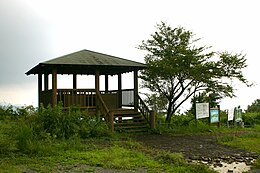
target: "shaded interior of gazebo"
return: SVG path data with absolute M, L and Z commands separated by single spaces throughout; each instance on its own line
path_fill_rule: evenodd
M 38 103 L 46 106 L 50 104 L 55 105 L 62 101 L 64 108 L 68 108 L 73 105 L 78 106 L 82 109 L 92 109 L 96 111 L 99 111 L 104 114 L 108 114 L 114 111 L 124 110 L 123 107 L 129 107 L 136 111 L 140 108 L 140 102 L 142 101 L 138 94 L 138 71 L 147 68 L 145 64 L 124 59 L 117 57 L 91 51 L 87 50 L 83 50 L 63 56 L 40 63 L 28 71 L 25 75 L 29 75 L 33 74 L 38 75 Z M 95 76 L 95 89 L 77 89 L 77 75 L 91 75 Z M 57 74 L 65 74 L 73 76 L 73 88 L 69 89 L 61 89 L 57 88 Z M 129 72 L 133 72 L 133 80 L 128 82 L 133 84 L 133 88 L 122 89 L 122 74 Z M 117 90 L 109 90 L 109 76 L 116 76 L 118 77 Z M 105 90 L 100 90 L 100 76 L 104 75 Z M 51 88 L 49 88 L 49 76 L 51 76 Z

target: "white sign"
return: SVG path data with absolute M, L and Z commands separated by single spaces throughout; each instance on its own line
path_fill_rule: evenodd
M 196 119 L 199 119 L 209 117 L 209 103 L 196 103 Z
M 234 108 L 232 108 L 228 110 L 228 121 L 232 121 L 234 118 Z

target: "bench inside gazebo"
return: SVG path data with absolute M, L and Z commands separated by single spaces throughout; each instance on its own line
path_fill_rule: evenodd
M 28 71 L 25 75 L 38 74 L 38 103 L 46 106 L 50 104 L 53 106 L 62 101 L 65 110 L 72 106 L 78 106 L 82 109 L 88 109 L 90 113 L 92 112 L 101 114 L 110 125 L 112 131 L 117 130 L 125 130 L 140 131 L 145 130 L 148 128 L 154 128 L 155 124 L 155 120 L 154 113 L 149 110 L 138 94 L 138 71 L 146 68 L 146 65 L 141 63 L 128 60 L 108 55 L 87 50 L 83 50 L 76 52 L 40 63 Z M 77 89 L 77 75 L 95 75 L 95 88 L 89 89 Z M 73 87 L 69 89 L 61 89 L 57 88 L 58 79 L 57 74 L 65 74 L 73 76 Z M 133 84 L 133 88 L 122 89 L 122 74 L 126 73 L 131 72 L 133 73 L 133 80 L 128 82 Z M 114 76 L 117 75 L 117 90 L 109 90 L 109 76 Z M 104 75 L 105 90 L 100 90 L 100 76 Z M 49 89 L 49 75 L 51 75 L 51 89 Z

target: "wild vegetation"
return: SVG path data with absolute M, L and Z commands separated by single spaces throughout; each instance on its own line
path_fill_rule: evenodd
M 112 134 L 104 121 L 98 117 L 89 117 L 84 113 L 80 112 L 77 108 L 72 108 L 67 111 L 62 110 L 61 104 L 54 107 L 36 109 L 31 106 L 28 107 L 16 108 L 12 106 L 0 107 L 0 172 L 28 172 L 32 171 L 41 172 L 59 172 L 73 171 L 92 172 L 99 169 L 110 170 L 137 170 L 151 172 L 213 172 L 206 167 L 202 165 L 189 164 L 181 154 L 164 151 L 155 151 L 143 146 L 139 143 L 133 141 L 131 137 L 123 134 Z
M 0 172 L 28 172 L 32 171 L 41 172 L 65 172 L 69 171 L 76 172 L 94 172 L 95 170 L 126 171 L 133 170 L 143 172 L 214 172 L 202 165 L 188 163 L 182 155 L 178 153 L 173 153 L 163 150 L 157 150 L 145 146 L 137 142 L 128 134 L 111 133 L 106 123 L 102 121 L 99 117 L 88 117 L 86 112 L 81 112 L 76 108 L 72 108 L 67 111 L 63 111 L 60 105 L 52 107 L 36 109 L 32 106 L 17 108 L 10 106 L 0 106 Z M 218 128 L 213 125 L 209 126 L 207 121 L 201 120 L 196 123 L 193 118 L 193 114 L 188 114 L 176 116 L 172 119 L 170 127 L 159 123 L 163 117 L 158 116 L 158 129 L 150 133 L 192 134 L 197 133 L 220 133 L 224 134 L 223 138 L 218 139 L 220 143 L 236 147 L 241 147 L 245 149 L 259 153 L 260 144 L 259 137 L 260 131 L 258 121 L 253 121 L 251 114 L 245 113 L 243 118 L 247 119 L 248 114 L 251 118 L 253 124 L 249 121 L 254 127 L 249 129 L 237 128 L 230 129 L 226 127 Z M 251 131 L 241 136 L 229 134 L 235 129 L 237 131 Z M 222 111 L 222 125 L 226 124 L 225 119 L 226 114 Z M 256 166 L 260 165 L 259 159 Z

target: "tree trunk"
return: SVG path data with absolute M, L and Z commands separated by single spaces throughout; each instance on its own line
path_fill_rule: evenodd
M 167 111 L 167 114 L 165 122 L 166 123 L 169 125 L 171 122 L 172 112 L 172 108 L 173 104 L 174 103 L 170 102 L 169 103 Z
M 170 112 L 167 111 L 167 114 L 165 122 L 166 123 L 169 125 L 170 125 L 172 114 L 171 116 Z

